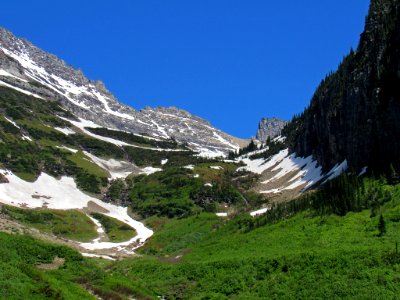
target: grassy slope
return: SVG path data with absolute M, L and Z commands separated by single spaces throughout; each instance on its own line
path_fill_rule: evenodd
M 63 246 L 59 246 L 39 241 L 27 236 L 8 235 L 0 232 L 0 299 L 80 299 L 96 299 L 88 290 L 104 299 L 153 299 L 155 295 L 139 286 L 134 282 L 129 281 L 121 275 L 110 276 L 103 268 L 107 268 L 107 262 L 95 259 L 84 259 L 78 252 Z M 65 259 L 65 263 L 57 270 L 38 270 L 35 265 L 43 263 L 51 263 L 56 256 Z
M 75 210 L 68 210 L 32 209 L 24 209 L 8 206 L 3 206 L 2 211 L 15 220 L 27 225 L 38 229 L 44 232 L 69 239 L 84 242 L 89 242 L 97 237 L 97 232 L 95 228 L 95 224 L 82 212 Z
M 117 263 L 113 270 L 114 275 L 124 273 L 127 277 L 168 298 L 201 299 L 224 299 L 228 298 L 243 299 L 287 298 L 291 299 L 308 298 L 354 298 L 358 299 L 373 298 L 395 298 L 400 292 L 400 255 L 396 253 L 396 242 L 400 240 L 400 186 L 393 190 L 393 199 L 379 210 L 385 217 L 387 233 L 382 237 L 378 237 L 378 216 L 370 218 L 371 213 L 368 209 L 358 213 L 349 213 L 343 217 L 332 215 L 321 217 L 305 212 L 283 221 L 244 233 L 239 229 L 235 220 L 227 222 L 223 227 L 217 218 L 210 215 L 201 215 L 164 225 L 141 252 L 154 254 L 137 260 L 131 259 Z M 165 256 L 173 256 L 184 253 L 182 260 L 168 260 Z
M 2 296 L 9 299 L 23 298 L 30 293 L 42 297 L 74 299 L 78 297 L 85 299 L 90 297 L 81 287 L 89 288 L 104 298 L 119 299 L 133 295 L 137 298 L 153 298 L 157 295 L 163 295 L 168 299 L 256 299 L 343 298 L 395 298 L 400 292 L 400 256 L 396 251 L 396 242 L 400 240 L 400 185 L 395 187 L 385 186 L 392 199 L 374 210 L 375 216 L 371 217 L 371 211 L 351 212 L 342 217 L 335 215 L 317 216 L 309 210 L 287 219 L 246 232 L 240 226 L 243 216 L 238 216 L 230 220 L 210 214 L 201 214 L 181 219 L 172 219 L 153 217 L 146 221 L 158 231 L 140 252 L 143 256 L 112 263 L 99 260 L 87 261 L 70 249 L 65 266 L 58 270 L 48 271 L 36 270 L 33 264 L 51 261 L 55 255 L 66 257 L 65 249 L 34 241 L 26 237 L 17 237 L 0 234 L 0 262 L 3 272 L 0 281 Z M 378 237 L 378 225 L 380 213 L 384 216 L 387 231 L 382 237 Z

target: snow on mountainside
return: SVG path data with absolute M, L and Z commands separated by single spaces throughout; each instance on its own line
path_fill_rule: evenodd
M 305 157 L 300 157 L 295 153 L 290 154 L 287 148 L 266 159 L 262 158 L 250 160 L 249 156 L 258 152 L 249 153 L 237 159 L 246 165 L 240 168 L 260 175 L 260 179 L 255 189 L 260 193 L 276 197 L 292 197 L 318 184 L 324 183 L 338 176 L 347 169 L 347 161 L 345 160 L 340 164 L 335 165 L 329 172 L 324 173 L 321 167 L 311 156 Z
M 52 209 L 82 209 L 88 213 L 99 211 L 105 215 L 117 219 L 122 222 L 127 224 L 136 230 L 137 235 L 131 239 L 122 243 L 100 242 L 96 239 L 90 243 L 79 243 L 82 252 L 92 251 L 91 255 L 95 255 L 97 250 L 110 249 L 114 255 L 121 254 L 132 254 L 134 250 L 141 246 L 146 240 L 152 236 L 153 231 L 144 226 L 141 222 L 136 221 L 129 216 L 127 207 L 122 207 L 107 203 L 87 195 L 78 189 L 73 178 L 65 176 L 58 180 L 44 173 L 34 182 L 28 182 L 21 179 L 8 170 L 0 170 L 0 174 L 5 177 L 9 183 L 0 185 L 0 197 L 3 203 L 17 207 L 34 208 L 46 207 Z
M 142 110 L 138 111 L 119 102 L 105 87 L 101 81 L 88 80 L 80 70 L 75 70 L 54 55 L 47 53 L 36 47 L 26 40 L 17 38 L 7 30 L 0 28 L 0 85 L 5 85 L 40 98 L 49 98 L 56 99 L 77 116 L 105 127 L 141 134 L 160 139 L 174 139 L 182 143 L 187 143 L 189 147 L 205 156 L 218 156 L 223 155 L 244 145 L 246 141 L 235 138 L 213 127 L 205 120 L 192 115 L 186 111 L 175 108 L 151 108 L 147 107 Z

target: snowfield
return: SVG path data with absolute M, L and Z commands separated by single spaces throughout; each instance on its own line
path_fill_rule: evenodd
M 84 151 L 85 156 L 89 157 L 94 163 L 103 169 L 107 170 L 110 174 L 112 179 L 123 178 L 125 178 L 133 172 L 139 172 L 140 168 L 139 168 L 135 165 L 129 162 L 124 161 L 120 161 L 113 159 L 106 160 L 98 157 L 88 152 Z M 142 169 L 140 173 L 148 174 L 147 170 Z
M 248 158 L 240 158 L 238 159 L 247 165 L 244 167 L 239 168 L 238 170 L 246 170 L 255 173 L 260 174 L 264 172 L 266 170 L 272 167 L 283 160 L 288 154 L 288 149 L 286 149 L 281 151 L 277 154 L 273 156 L 268 160 L 263 159 L 263 158 L 252 160 Z
M 262 193 L 269 193 L 276 194 L 286 190 L 294 190 L 300 188 L 302 192 L 315 184 L 325 179 L 324 183 L 338 176 L 347 169 L 347 161 L 345 160 L 340 164 L 335 165 L 328 173 L 323 173 L 321 167 L 311 156 L 305 157 L 300 157 L 295 153 L 289 154 L 287 148 L 274 155 L 267 159 L 263 159 L 263 158 L 252 160 L 248 158 L 249 154 L 238 159 L 240 161 L 247 165 L 238 169 L 239 170 L 245 170 L 259 174 L 267 174 L 264 172 L 268 170 L 274 175 L 260 183 L 264 185 L 272 185 L 286 176 L 291 176 L 287 181 L 286 179 L 283 185 L 281 182 L 280 186 L 260 191 Z
M 13 206 L 29 208 L 39 208 L 44 207 L 63 210 L 70 209 L 80 209 L 87 208 L 90 202 L 101 208 L 103 214 L 117 219 L 127 224 L 136 230 L 137 234 L 135 237 L 128 241 L 121 243 L 101 242 L 97 239 L 90 243 L 81 243 L 80 246 L 89 250 L 107 249 L 116 248 L 120 251 L 124 251 L 127 254 L 132 254 L 133 250 L 141 246 L 148 238 L 152 236 L 153 231 L 145 227 L 144 224 L 133 219 L 128 215 L 127 208 L 105 203 L 98 199 L 89 196 L 79 190 L 73 178 L 65 176 L 58 180 L 44 173 L 43 172 L 35 182 L 26 182 L 7 170 L 0 170 L 0 173 L 6 177 L 9 182 L 0 184 L 0 202 Z M 99 234 L 99 222 L 94 222 L 97 224 Z

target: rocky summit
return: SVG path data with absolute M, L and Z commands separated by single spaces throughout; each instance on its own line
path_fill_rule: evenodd
M 280 135 L 281 131 L 287 123 L 287 121 L 274 117 L 270 118 L 264 118 L 259 122 L 256 137 L 256 139 L 263 143 L 265 143 L 268 138 L 268 137 L 273 138 L 279 135 Z

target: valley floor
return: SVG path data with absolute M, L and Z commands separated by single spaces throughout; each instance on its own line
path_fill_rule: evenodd
M 92 299 L 90 291 L 102 299 L 156 299 L 160 296 L 166 299 L 306 299 L 310 298 L 327 299 L 337 298 L 346 299 L 396 299 L 400 292 L 400 255 L 397 244 L 400 239 L 400 186 L 385 186 L 384 189 L 392 196 L 375 209 L 347 213 L 344 217 L 331 214 L 320 215 L 311 210 L 306 210 L 290 218 L 252 228 L 247 227 L 250 216 L 240 215 L 230 218 L 220 218 L 214 215 L 205 213 L 182 219 L 172 219 L 152 217 L 145 221 L 155 230 L 154 236 L 139 250 L 140 256 L 115 262 L 98 259 L 82 258 L 77 252 L 61 246 L 54 246 L 20 235 L 0 234 L 1 270 L 0 297 L 11 299 L 20 299 L 29 294 L 41 300 L 47 293 L 51 298 L 70 299 Z M 56 257 L 65 259 L 65 263 L 56 270 L 37 269 L 36 265 L 53 262 Z M 382 230 L 382 218 L 385 222 Z

